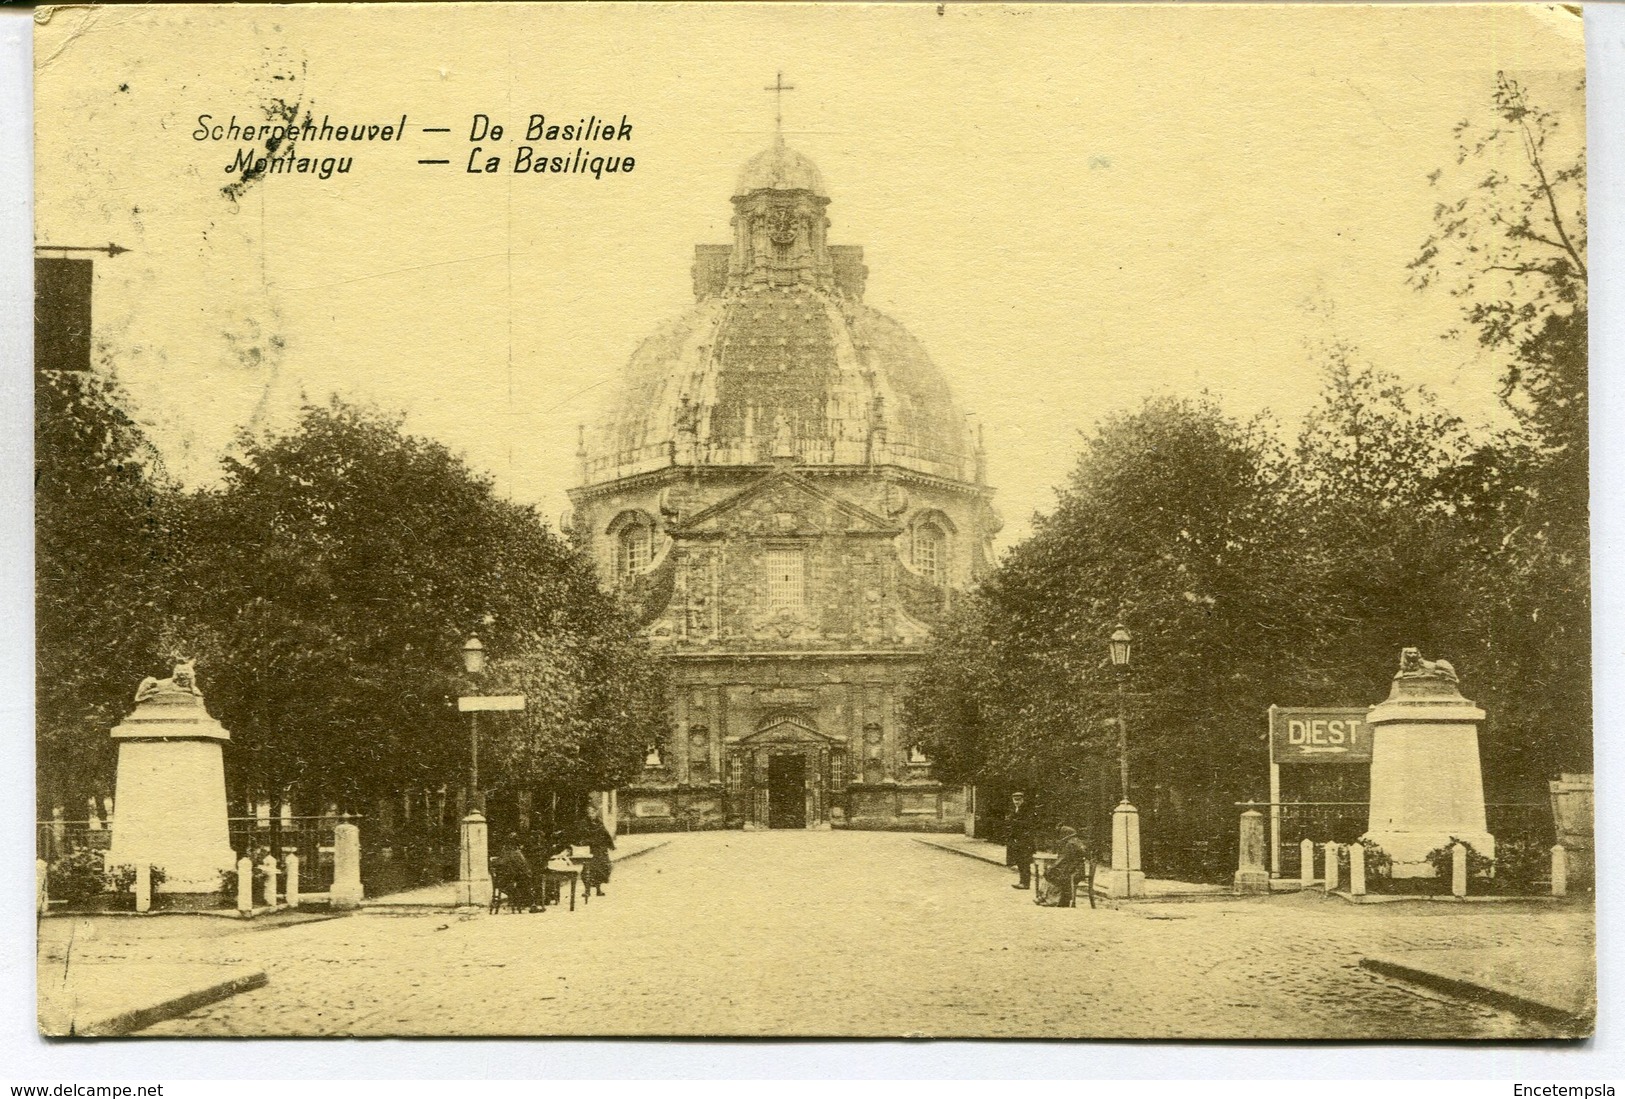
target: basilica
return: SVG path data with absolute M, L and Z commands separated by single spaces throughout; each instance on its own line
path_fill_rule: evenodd
M 861 247 L 828 242 L 830 196 L 815 164 L 786 145 L 782 135 L 743 167 L 732 193 L 732 243 L 697 245 L 692 272 L 695 307 L 637 347 L 600 422 L 582 430 L 579 485 L 571 490 L 573 525 L 668 666 L 673 686 L 671 740 L 651 747 L 642 774 L 619 793 L 620 814 L 636 829 L 745 828 L 958 830 L 966 813 L 962 788 L 944 785 L 901 726 L 902 703 L 933 625 L 990 566 L 990 541 L 998 527 L 980 439 L 922 346 L 898 323 L 864 304 L 866 269 Z

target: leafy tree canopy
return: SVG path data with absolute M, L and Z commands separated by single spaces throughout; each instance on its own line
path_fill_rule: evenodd
M 44 371 L 36 374 L 35 451 L 37 789 L 41 810 L 65 804 L 71 817 L 82 814 L 86 796 L 108 793 L 113 756 L 108 730 L 128 711 L 136 686 L 162 663 L 161 640 L 167 605 L 165 588 L 175 513 L 175 494 L 153 447 L 125 410 L 122 390 L 109 372 Z
M 397 419 L 337 401 L 308 407 L 289 433 L 243 441 L 222 487 L 193 501 L 184 606 L 209 704 L 236 737 L 250 787 L 272 792 L 296 785 L 303 795 L 347 802 L 418 783 L 437 784 L 467 767 L 467 721 L 450 702 L 470 689 L 461 672 L 459 649 L 476 629 L 499 663 L 479 686 L 481 693 L 527 687 L 536 712 L 520 722 L 539 738 L 530 753 L 498 754 L 482 777 L 498 784 L 562 766 L 569 779 L 588 785 L 612 781 L 626 752 L 614 738 L 613 717 L 626 717 L 639 743 L 647 720 L 641 668 L 617 681 L 601 655 L 609 650 L 636 663 L 628 628 L 595 581 L 590 564 L 527 508 L 502 500 L 443 445 L 402 433 Z M 492 721 L 492 734 L 500 738 L 505 722 Z M 608 747 L 592 740 L 610 734 Z
M 1435 229 L 1410 264 L 1412 284 L 1420 288 L 1441 286 L 1461 302 L 1463 315 L 1483 346 L 1509 352 L 1501 381 L 1503 398 L 1540 430 L 1549 446 L 1583 445 L 1585 421 L 1585 320 L 1587 297 L 1586 165 L 1583 127 L 1536 103 L 1521 82 L 1499 73 L 1488 119 L 1462 121 L 1456 128 L 1458 147 L 1454 169 L 1436 171 L 1430 179 L 1458 192 L 1435 205 Z
M 1300 534 L 1284 507 L 1280 448 L 1262 424 L 1238 424 L 1208 400 L 1157 398 L 1132 414 L 1109 417 L 1089 439 L 1053 513 L 1038 518 L 1033 537 L 1015 548 L 976 599 L 964 603 L 936 638 L 908 713 L 927 751 L 955 776 L 1041 790 L 1047 804 L 1097 828 L 1117 794 L 1118 703 L 1123 705 L 1133 777 L 1131 794 L 1145 807 L 1171 789 L 1212 809 L 1208 820 L 1229 829 L 1229 802 L 1256 794 L 1265 759 L 1260 716 L 1271 702 L 1298 701 L 1316 681 L 1312 585 L 1301 569 Z M 1106 641 L 1120 621 L 1137 636 L 1132 675 L 1120 700 Z

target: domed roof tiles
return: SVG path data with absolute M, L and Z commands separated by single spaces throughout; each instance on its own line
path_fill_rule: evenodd
M 813 287 L 759 288 L 708 299 L 643 342 L 631 357 L 616 395 L 588 442 L 588 480 L 594 483 L 676 461 L 697 465 L 751 464 L 768 461 L 781 418 L 795 439 L 798 458 L 808 464 L 861 465 L 873 460 L 962 480 L 973 480 L 973 449 L 964 418 L 945 380 L 919 343 L 897 321 L 865 305 Z
M 821 173 L 808 157 L 789 148 L 780 138 L 770 147 L 750 159 L 740 172 L 733 192 L 735 196 L 744 196 L 761 189 L 780 190 L 805 190 L 825 199 L 828 195 Z
M 790 438 L 796 460 L 809 465 L 893 465 L 966 482 L 977 479 L 976 445 L 942 374 L 903 326 L 861 302 L 862 281 L 841 278 L 822 249 L 821 210 L 800 215 L 815 220 L 816 248 L 804 228 L 791 236 L 806 264 L 793 258 L 766 273 L 737 259 L 753 239 L 747 222 L 761 213 L 742 213 L 734 219 L 738 236 L 728 279 L 697 291 L 701 299 L 692 310 L 647 338 L 635 351 L 602 418 L 584 442 L 584 481 L 595 485 L 670 465 L 713 466 L 768 463 Z M 739 177 L 735 199 L 770 190 L 799 190 L 827 198 L 817 167 L 779 141 L 746 163 Z

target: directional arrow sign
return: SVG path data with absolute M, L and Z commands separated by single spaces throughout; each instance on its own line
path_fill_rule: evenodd
M 526 700 L 524 695 L 507 695 L 503 696 L 458 696 L 458 712 L 493 711 L 519 711 L 525 708 Z
M 61 252 L 80 251 L 105 252 L 110 258 L 130 251 L 130 249 L 110 243 L 104 246 L 77 246 L 35 245 L 36 251 L 54 251 Z

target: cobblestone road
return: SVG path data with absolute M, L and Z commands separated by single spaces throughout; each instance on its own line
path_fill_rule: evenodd
M 1591 922 L 1573 912 L 1527 906 L 1384 905 L 1358 907 L 1309 895 L 1096 910 L 1040 909 L 998 868 L 890 833 L 693 833 L 618 867 L 607 896 L 577 911 L 459 919 L 454 915 L 367 915 L 214 939 L 153 941 L 163 955 L 258 961 L 270 972 L 269 985 L 144 1031 L 156 1035 L 615 1035 L 947 1036 L 1297 1038 L 1533 1038 L 1547 1032 L 1511 1014 L 1411 987 L 1359 969 L 1362 954 L 1406 948 L 1588 942 Z

